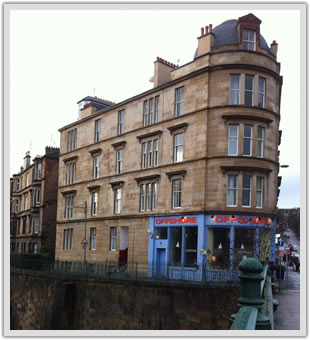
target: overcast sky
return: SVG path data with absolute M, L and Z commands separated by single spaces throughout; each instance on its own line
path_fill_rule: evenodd
M 278 206 L 287 208 L 299 206 L 300 170 L 300 97 L 300 14 L 298 10 L 269 9 L 259 10 L 244 6 L 244 10 L 215 10 L 201 9 L 181 10 L 179 6 L 171 10 L 17 10 L 11 12 L 10 21 L 10 175 L 18 172 L 26 152 L 30 150 L 32 157 L 44 154 L 45 146 L 59 146 L 59 128 L 77 120 L 77 101 L 88 95 L 93 95 L 116 102 L 129 98 L 153 87 L 149 80 L 153 74 L 154 62 L 157 56 L 179 65 L 192 61 L 197 45 L 197 38 L 200 34 L 200 28 L 210 24 L 214 27 L 229 19 L 236 19 L 251 12 L 262 20 L 261 32 L 269 46 L 274 39 L 278 42 L 278 60 L 281 64 L 281 73 L 283 80 L 280 127 L 283 131 L 282 138 L 280 164 L 289 164 L 289 168 L 281 170 L 282 180 L 281 191 Z

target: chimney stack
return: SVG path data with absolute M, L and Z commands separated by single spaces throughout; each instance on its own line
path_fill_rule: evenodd
M 271 45 L 271 53 L 276 57 L 277 57 L 278 45 L 275 40 L 274 40 Z
M 30 159 L 31 161 L 30 152 L 31 151 L 27 151 L 25 156 L 24 159 L 24 168 L 27 169 L 30 165 Z
M 198 52 L 197 56 L 200 56 L 210 52 L 212 49 L 214 45 L 214 35 L 212 32 L 212 24 L 210 24 L 206 26 L 205 25 L 205 34 L 198 37 Z M 201 28 L 201 32 L 203 32 L 204 30 L 203 28 Z
M 154 87 L 156 87 L 167 82 L 171 80 L 171 76 L 170 72 L 175 68 L 178 66 L 161 58 L 157 57 L 156 61 L 154 63 Z

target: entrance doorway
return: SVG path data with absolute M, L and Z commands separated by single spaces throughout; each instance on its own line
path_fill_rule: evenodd
M 119 261 L 119 266 L 120 268 L 127 265 L 128 257 L 128 227 L 120 227 L 120 242 Z

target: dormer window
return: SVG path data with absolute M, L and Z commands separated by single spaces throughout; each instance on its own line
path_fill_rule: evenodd
M 243 43 L 243 48 L 247 50 L 255 51 L 256 49 L 256 33 L 255 31 L 243 30 L 243 35 L 242 39 Z

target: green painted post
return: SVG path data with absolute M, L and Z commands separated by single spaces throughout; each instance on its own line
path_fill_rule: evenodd
M 239 268 L 241 272 L 239 277 L 241 282 L 241 295 L 237 302 L 239 302 L 238 307 L 253 307 L 258 309 L 258 313 L 256 323 L 256 330 L 267 330 L 272 329 L 270 319 L 265 316 L 260 312 L 263 306 L 264 301 L 261 295 L 261 282 L 264 278 L 262 274 L 263 270 L 263 266 L 257 259 L 253 258 L 247 258 L 240 263 Z M 235 320 L 236 314 L 232 315 L 230 320 L 231 324 Z

